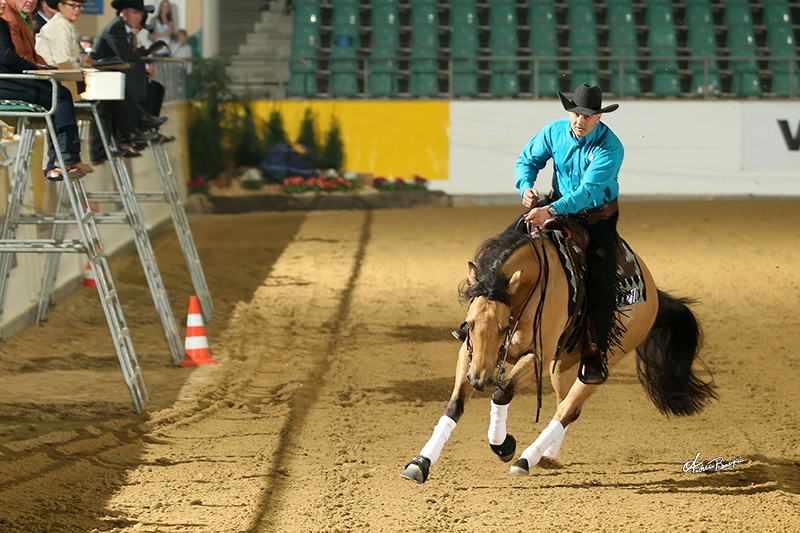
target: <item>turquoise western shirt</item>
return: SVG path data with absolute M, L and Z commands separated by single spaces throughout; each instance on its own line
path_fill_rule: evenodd
M 555 183 L 561 198 L 552 204 L 559 214 L 569 214 L 606 204 L 618 197 L 618 174 L 624 157 L 624 149 L 618 137 L 602 122 L 598 122 L 592 133 L 578 140 L 572 131 L 569 116 L 553 122 L 543 127 L 523 149 L 516 163 L 516 186 L 521 194 L 533 186 L 539 171 L 543 168 L 549 159 L 553 158 L 555 170 Z

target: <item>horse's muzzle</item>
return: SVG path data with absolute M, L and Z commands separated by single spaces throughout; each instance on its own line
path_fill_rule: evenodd
M 494 379 L 492 375 L 480 378 L 474 378 L 470 372 L 465 376 L 468 382 L 476 391 L 481 392 L 485 390 L 489 387 L 494 384 Z

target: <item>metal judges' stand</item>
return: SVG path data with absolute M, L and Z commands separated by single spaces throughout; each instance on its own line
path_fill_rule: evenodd
M 113 199 L 104 201 L 121 202 L 124 213 L 96 213 L 94 218 L 99 223 L 113 223 L 130 225 L 136 247 L 145 275 L 173 360 L 177 364 L 183 360 L 184 351 L 172 311 L 140 209 L 133 192 L 132 182 L 128 173 L 115 171 L 113 175 L 118 192 L 113 193 Z M 51 256 L 47 258 L 37 317 L 37 322 L 43 319 L 49 306 L 51 292 L 55 285 L 58 269 L 58 257 Z M 55 215 L 50 219 L 57 224 L 54 229 L 54 238 L 63 238 L 65 229 L 62 225 L 71 222 L 70 218 L 65 212 L 66 208 L 62 190 L 59 195 L 59 200 Z M 102 73 L 116 78 L 117 90 L 112 90 L 109 99 L 121 99 L 123 95 L 122 86 L 124 79 L 120 73 Z M 79 79 L 83 79 L 81 71 L 71 70 L 60 70 L 55 76 L 63 81 L 70 73 L 78 73 Z M 87 82 L 96 72 L 86 70 Z M 88 201 L 96 201 L 90 191 L 87 195 Z M 98 127 L 103 127 L 99 120 Z M 105 150 L 110 153 L 108 145 Z
M 59 168 L 66 169 L 63 155 L 60 150 L 53 115 L 56 108 L 58 88 L 55 78 L 60 76 L 52 71 L 45 71 L 41 74 L 0 74 L 0 78 L 23 79 L 47 79 L 53 86 L 51 106 L 49 110 L 23 102 L 7 102 L 0 107 L 0 120 L 16 123 L 20 139 L 9 189 L 8 203 L 0 246 L 0 314 L 4 308 L 13 253 L 85 253 L 97 279 L 96 285 L 126 383 L 133 401 L 135 412 L 140 413 L 144 408 L 148 397 L 141 369 L 135 353 L 130 335 L 97 228 L 95 216 L 91 209 L 82 181 L 68 178 L 65 171 L 63 187 L 67 192 L 72 213 L 68 218 L 70 223 L 77 225 L 80 239 L 70 240 L 61 238 L 43 239 L 16 239 L 18 224 L 26 222 L 19 216 L 27 181 L 30 175 L 30 159 L 35 138 L 35 128 L 44 126 L 56 151 Z M 52 219 L 50 223 L 57 222 L 56 227 L 63 225 L 61 220 Z

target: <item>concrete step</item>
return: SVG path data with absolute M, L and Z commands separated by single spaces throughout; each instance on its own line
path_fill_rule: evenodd
M 286 85 L 277 83 L 261 83 L 257 84 L 253 83 L 247 84 L 234 84 L 229 84 L 229 88 L 236 96 L 243 96 L 249 91 L 250 97 L 253 99 L 286 99 L 287 95 L 286 90 Z
M 226 68 L 226 72 L 232 80 L 254 79 L 273 80 L 277 81 L 284 80 L 288 80 L 290 75 L 289 69 L 287 63 L 254 63 L 246 66 L 230 66 Z
M 257 44 L 244 43 L 239 46 L 237 55 L 241 56 L 274 58 L 279 57 L 289 57 L 291 50 L 291 43 L 287 42 L 271 42 L 273 43 Z
M 291 34 L 288 36 L 278 36 L 273 34 L 259 33 L 251 33 L 246 36 L 245 44 L 258 45 L 267 45 L 274 44 L 291 46 Z

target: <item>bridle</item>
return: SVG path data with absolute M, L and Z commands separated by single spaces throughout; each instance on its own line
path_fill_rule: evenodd
M 522 317 L 533 296 L 538 290 L 541 294 L 534 319 L 535 329 L 533 343 L 524 350 L 534 353 L 535 369 L 537 378 L 538 398 L 538 405 L 536 421 L 538 422 L 542 399 L 542 359 L 541 318 L 543 309 L 545 293 L 549 277 L 549 265 L 546 259 L 544 244 L 539 233 L 538 238 L 531 237 L 531 251 L 541 267 L 538 278 L 516 314 L 512 302 L 509 306 L 510 310 L 510 323 L 506 330 L 505 340 L 499 348 L 495 368 L 495 382 L 499 385 L 506 372 L 511 341 L 519 326 Z M 461 329 L 466 332 L 467 353 L 471 364 L 473 356 L 473 349 L 468 324 L 464 322 Z M 541 243 L 539 248 L 535 246 L 537 242 Z

